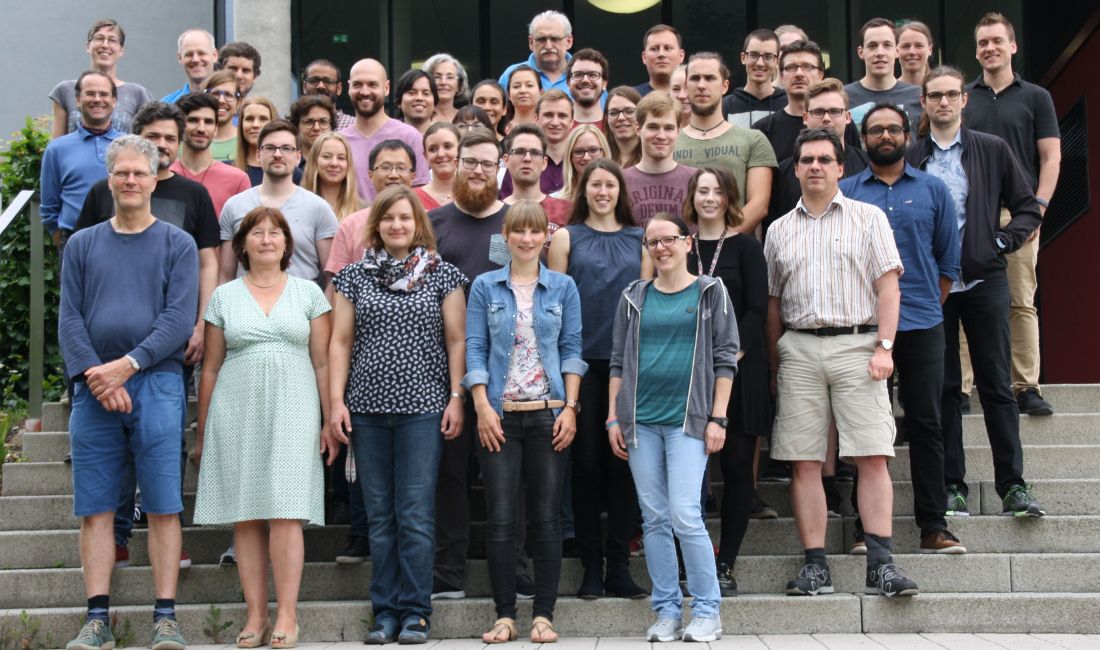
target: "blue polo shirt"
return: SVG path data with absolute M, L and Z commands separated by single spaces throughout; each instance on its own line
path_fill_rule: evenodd
M 942 180 L 919 170 L 906 163 L 901 177 L 892 185 L 888 185 L 875 176 L 870 167 L 840 182 L 840 189 L 844 196 L 880 207 L 887 215 L 905 271 L 900 279 L 901 303 L 898 331 L 930 329 L 943 321 L 940 299 L 939 277 L 957 280 L 960 269 L 960 249 L 954 204 L 947 186 Z
M 532 52 L 526 61 L 510 65 L 503 73 L 498 80 L 501 86 L 507 90 L 511 74 L 515 69 L 521 65 L 526 65 L 534 69 L 540 77 L 541 89 L 543 93 L 551 89 L 558 89 L 564 92 L 572 98 L 570 90 L 568 86 L 568 74 L 563 74 L 556 82 L 551 82 L 548 76 L 538 67 L 536 58 L 534 53 Z M 600 101 L 601 109 L 606 108 L 607 94 L 606 88 L 601 94 Z M 572 55 L 566 51 L 566 57 L 567 63 L 572 60 Z
M 80 123 L 77 130 L 53 140 L 49 143 L 43 155 L 41 171 L 41 202 L 40 211 L 43 224 L 51 234 L 59 228 L 70 230 L 74 229 L 89 190 L 98 181 L 106 178 L 106 151 L 111 142 L 125 134 L 112 128 L 102 135 L 93 134 Z
M 168 103 L 174 103 L 181 97 L 192 92 L 188 83 L 183 84 L 183 87 L 172 92 L 165 96 L 161 101 Z

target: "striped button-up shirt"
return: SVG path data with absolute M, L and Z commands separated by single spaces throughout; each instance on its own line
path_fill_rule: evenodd
M 877 324 L 877 299 L 873 284 L 882 275 L 894 269 L 903 270 L 892 232 L 885 214 L 878 207 L 846 198 L 839 190 L 822 216 L 815 217 L 808 212 L 800 199 L 795 209 L 774 222 L 769 230 L 765 245 L 769 282 L 769 296 L 780 298 L 780 315 L 787 328 L 809 329 Z

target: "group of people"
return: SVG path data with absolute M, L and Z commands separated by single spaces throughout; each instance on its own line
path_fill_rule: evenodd
M 59 333 L 71 401 L 71 458 L 88 612 L 70 650 L 94 650 L 110 644 L 109 585 L 112 567 L 126 565 L 136 489 L 147 520 L 155 593 L 153 650 L 183 650 L 174 601 L 179 568 L 191 565 L 181 535 L 189 383 L 198 396 L 196 525 L 232 526 L 234 542 L 222 559 L 237 566 L 248 613 L 236 646 L 292 648 L 298 640 L 297 602 L 305 558 L 304 526 L 326 524 L 326 482 L 349 484 L 351 534 L 338 562 L 372 558 L 370 644 L 427 642 L 434 598 L 465 598 L 471 460 L 476 460 L 486 499 L 485 549 L 497 618 L 482 637 L 489 644 L 517 639 L 517 599 L 533 598 L 532 642 L 552 642 L 563 546 L 574 545 L 584 570 L 578 598 L 645 598 L 628 569 L 633 546 L 643 546 L 656 618 L 646 639 L 708 641 L 721 637 L 720 598 L 737 595 L 735 564 L 751 518 L 777 516 L 755 493 L 761 464 L 789 463 L 792 507 L 806 561 L 785 592 L 812 596 L 833 591 L 824 545 L 827 518 L 839 511 L 837 465 L 853 464 L 858 533 L 850 552 L 867 555 L 867 593 L 910 597 L 919 589 L 892 558 L 894 420 L 888 388 L 896 381 L 907 434 L 921 553 L 965 554 L 946 517 L 967 514 L 962 422 L 969 368 L 981 400 L 1003 511 L 1018 518 L 1045 514 L 1024 479 L 1018 415 L 1053 412 L 1039 394 L 1034 305 L 1036 236 L 1058 176 L 1058 128 L 1049 94 L 1013 73 L 1014 28 L 1000 13 L 983 16 L 974 32 L 982 75 L 970 83 L 952 66 L 931 67 L 932 34 L 922 23 L 872 19 L 858 33 L 867 75 L 847 85 L 826 76 L 821 48 L 794 25 L 749 32 L 741 56 L 748 83 L 730 92 L 730 69 L 716 52 L 684 53 L 676 28 L 657 24 L 642 37 L 646 84 L 610 87 L 607 59 L 594 48 L 575 51 L 569 18 L 547 10 L 529 23 L 529 59 L 472 86 L 459 60 L 440 52 L 398 78 L 388 116 L 389 74 L 377 59 L 358 60 L 345 80 L 354 116 L 336 109 L 345 81 L 337 65 L 318 59 L 303 69 L 301 95 L 284 119 L 270 100 L 251 93 L 261 55 L 245 42 L 221 47 L 202 29 L 182 33 L 177 52 L 188 83 L 161 101 L 116 75 L 126 36 L 115 20 L 97 21 L 87 33 L 91 69 L 54 89 L 55 130 L 42 167 L 42 215 L 62 254 Z M 722 473 L 720 545 L 713 547 L 704 522 L 713 454 Z M 275 620 L 268 612 L 268 566 L 274 574 Z M 691 623 L 681 626 L 684 597 L 693 596 Z

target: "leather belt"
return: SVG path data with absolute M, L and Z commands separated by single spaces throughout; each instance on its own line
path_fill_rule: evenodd
M 826 337 L 867 333 L 878 330 L 876 325 L 863 325 L 840 327 L 829 327 L 814 329 L 797 329 L 796 331 L 803 333 L 812 334 L 819 337 Z
M 502 410 L 506 412 L 522 412 L 561 408 L 565 406 L 564 400 L 538 400 L 534 401 L 502 401 Z

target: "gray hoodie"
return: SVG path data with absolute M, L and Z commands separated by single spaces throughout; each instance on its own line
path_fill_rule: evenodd
M 733 378 L 736 372 L 736 356 L 739 349 L 739 338 L 735 313 L 723 284 L 713 277 L 703 275 L 698 278 L 700 294 L 692 370 L 688 391 L 687 409 L 683 426 L 686 435 L 703 440 L 708 418 L 711 414 L 715 379 L 719 377 Z M 624 289 L 616 313 L 613 334 L 613 346 L 610 363 L 610 376 L 622 378 L 622 384 L 616 400 L 616 415 L 625 440 L 637 447 L 635 419 L 638 372 L 639 335 L 642 310 L 647 290 L 653 280 L 639 280 L 633 282 Z

